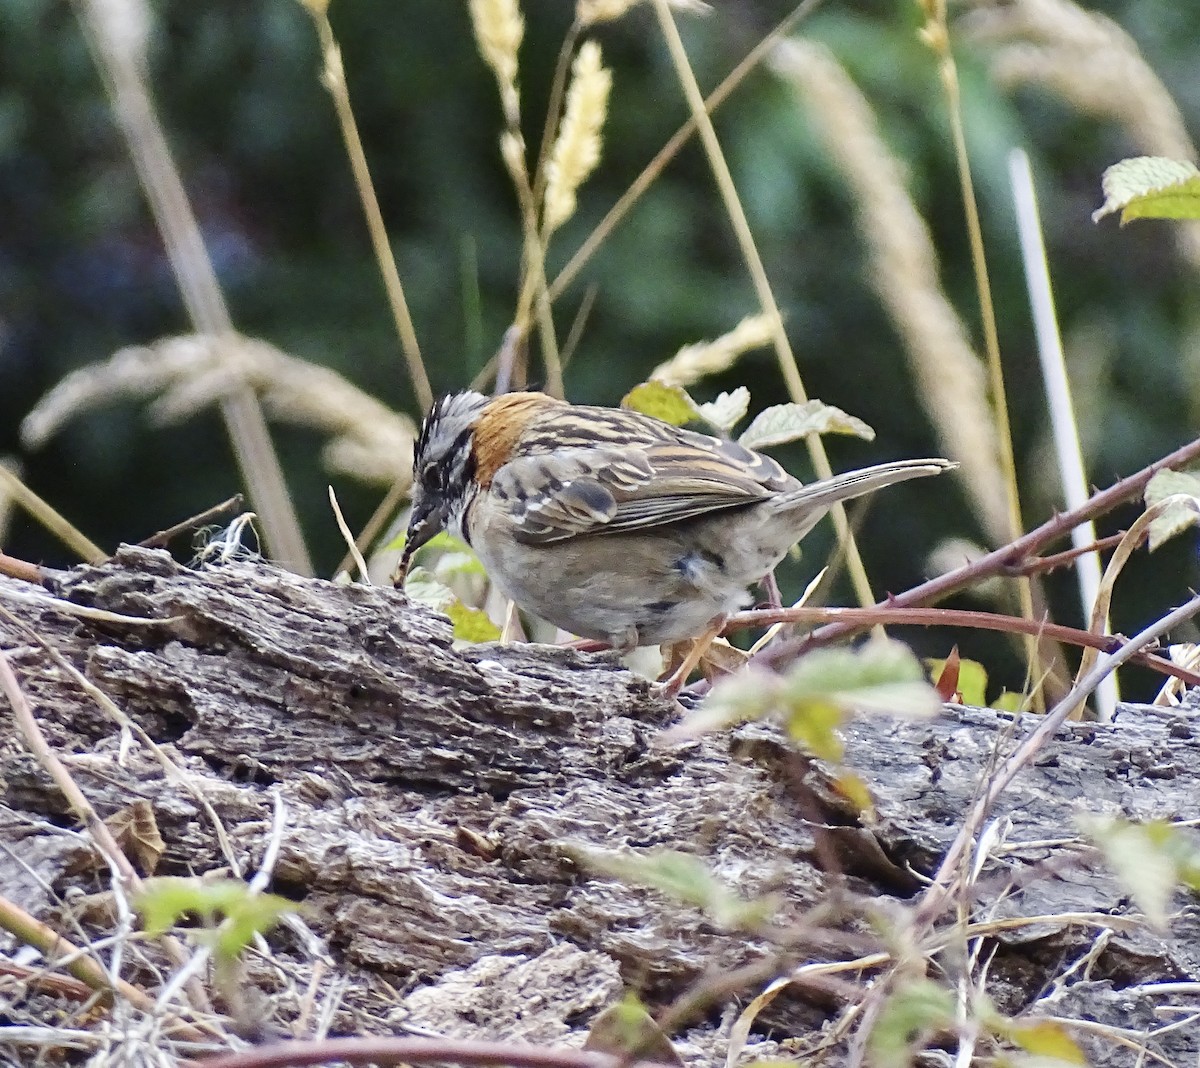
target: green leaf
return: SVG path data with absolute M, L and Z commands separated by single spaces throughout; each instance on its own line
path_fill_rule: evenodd
M 459 639 L 474 643 L 497 641 L 501 636 L 501 630 L 482 609 L 468 606 L 456 599 L 445 611 L 454 626 L 454 636 Z
M 713 401 L 699 404 L 699 416 L 710 425 L 722 431 L 728 432 L 747 414 L 751 395 L 746 387 L 738 387 L 731 392 L 722 392 Z
M 813 433 L 835 433 L 848 434 L 869 440 L 874 438 L 875 432 L 863 421 L 846 413 L 840 409 L 817 400 L 811 400 L 801 404 L 789 403 L 772 406 L 760 412 L 738 439 L 739 444 L 747 448 L 759 450 L 786 443 Z
M 1123 887 L 1127 890 L 1150 923 L 1161 930 L 1166 928 L 1168 909 L 1174 889 L 1181 882 L 1190 884 L 1190 879 L 1200 872 L 1200 857 L 1176 827 L 1164 821 L 1136 823 L 1124 819 L 1082 815 L 1078 819 L 1083 831 L 1101 853 Z
M 811 700 L 830 701 L 846 711 L 877 712 L 916 718 L 932 716 L 941 710 L 941 702 L 935 690 L 925 679 L 921 665 L 910 649 L 897 641 L 870 641 L 858 649 L 818 649 L 800 659 L 785 677 L 784 699 L 793 703 Z
M 1029 706 L 1026 696 L 1018 691 L 1003 690 L 1000 694 L 988 707 L 1000 711 L 1015 714 L 1027 711 Z
M 695 402 L 682 387 L 669 385 L 653 380 L 638 385 L 621 399 L 621 407 L 640 412 L 676 426 L 681 426 L 700 417 L 699 409 Z
M 842 744 L 835 731 L 851 712 L 878 712 L 915 718 L 935 715 L 941 708 L 941 700 L 926 679 L 915 655 L 899 642 L 870 642 L 857 649 L 818 649 L 804 656 L 782 676 L 753 666 L 717 682 L 700 708 L 667 733 L 669 738 L 680 739 L 720 729 L 736 723 L 778 714 L 791 737 L 817 756 L 834 761 L 841 760 Z
M 950 991 L 927 979 L 922 978 L 907 983 L 889 996 L 871 1032 L 868 1047 L 870 1063 L 877 1068 L 908 1068 L 912 1061 L 912 1056 L 937 1030 L 950 1027 L 954 1021 L 954 1000 Z
M 446 531 L 440 531 L 424 544 L 419 551 L 434 550 L 457 552 L 470 552 L 469 546 Z M 407 532 L 400 532 L 383 547 L 386 551 L 397 551 L 403 549 L 407 539 Z
M 404 592 L 409 599 L 438 612 L 445 613 L 457 599 L 452 591 L 442 583 L 426 568 L 419 566 L 410 569 L 405 581 Z
M 1165 542 L 1200 522 L 1200 472 L 1161 470 L 1154 475 L 1148 484 L 1145 493 L 1145 502 L 1148 507 L 1161 503 L 1171 497 L 1178 497 L 1176 501 L 1164 507 L 1163 512 L 1150 522 L 1148 549 L 1152 552 Z
M 1075 1065 L 1084 1065 L 1088 1063 L 1086 1056 L 1062 1024 L 1052 1020 L 1008 1021 L 996 1029 L 999 1034 L 1015 1044 L 1025 1052 L 1044 1061 Z
M 956 687 L 964 705 L 976 707 L 986 707 L 986 692 L 988 677 L 986 669 L 979 661 L 961 658 L 958 663 L 958 677 Z M 939 678 L 947 663 L 947 659 L 928 658 L 925 662 L 931 676 L 935 679 Z
M 1106 215 L 1120 211 L 1122 225 L 1139 218 L 1184 219 L 1200 219 L 1200 171 L 1191 162 L 1159 157 L 1144 156 L 1123 160 L 1106 169 L 1101 179 L 1106 202 L 1093 214 L 1093 221 L 1098 221 Z
M 189 915 L 197 916 L 208 929 L 200 936 L 209 943 L 220 962 L 234 961 L 254 937 L 271 929 L 283 914 L 297 910 L 294 903 L 276 895 L 251 893 L 247 884 L 235 879 L 211 880 L 177 877 L 161 877 L 146 880 L 134 900 L 135 907 L 142 916 L 146 931 L 153 936 L 161 935 Z
M 690 854 L 666 850 L 644 852 L 603 850 L 583 845 L 571 845 L 569 851 L 576 861 L 588 869 L 628 883 L 652 888 L 680 902 L 698 907 L 717 925 L 725 929 L 754 929 L 760 927 L 777 912 L 780 902 L 774 895 L 750 900 L 741 898 L 711 872 L 701 860 Z

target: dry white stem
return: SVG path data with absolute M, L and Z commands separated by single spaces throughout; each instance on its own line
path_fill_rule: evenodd
M 682 347 L 670 360 L 661 364 L 652 371 L 650 378 L 668 385 L 685 388 L 706 377 L 726 371 L 747 351 L 772 345 L 777 323 L 777 317 L 763 312 L 743 318 L 734 329 L 715 339 Z
M 544 225 L 547 233 L 554 231 L 575 212 L 577 191 L 599 162 L 602 142 L 601 132 L 607 113 L 608 98 L 611 87 L 611 72 L 603 66 L 600 47 L 595 41 L 585 41 L 574 59 L 562 123 L 547 164 L 544 203 Z
M 82 10 L 90 28 L 100 42 L 103 50 L 139 67 L 143 66 L 152 23 L 150 10 L 145 0 L 85 0 Z
M 905 188 L 902 167 L 882 140 L 871 107 L 827 48 L 815 43 L 795 40 L 777 46 L 771 64 L 802 93 L 810 117 L 842 174 L 855 206 L 860 233 L 867 247 L 874 286 L 904 343 L 920 396 L 947 455 L 960 462 L 959 477 L 987 534 L 996 544 L 1007 540 L 1009 522 L 1006 508 L 1007 492 L 1000 464 L 1000 448 L 994 419 L 987 397 L 986 374 L 962 322 L 941 287 L 936 256 L 929 230 Z
M 415 429 L 410 421 L 358 389 L 335 372 L 293 357 L 264 341 L 249 338 L 219 339 L 201 335 L 187 335 L 118 351 L 110 360 L 71 373 L 43 398 L 22 424 L 22 438 L 29 447 L 38 447 L 70 420 L 86 410 L 118 400 L 155 400 L 150 410 L 158 421 L 179 421 L 247 386 L 257 392 L 269 413 L 283 422 L 314 428 L 332 436 L 322 455 L 327 466 L 365 481 L 387 484 L 410 474 Z M 232 344 L 238 348 L 234 359 L 228 350 Z

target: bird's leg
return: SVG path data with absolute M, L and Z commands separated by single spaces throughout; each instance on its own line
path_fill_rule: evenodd
M 782 609 L 782 597 L 774 573 L 774 568 L 766 573 L 758 584 L 767 598 L 767 607 L 774 610 Z
M 727 618 L 726 614 L 720 614 L 712 619 L 703 633 L 694 639 L 692 648 L 679 666 L 669 677 L 659 684 L 661 693 L 665 696 L 675 698 L 692 672 L 699 663 L 711 644 L 724 628 Z

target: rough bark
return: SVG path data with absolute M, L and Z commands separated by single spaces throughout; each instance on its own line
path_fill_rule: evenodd
M 848 959 L 874 946 L 863 918 L 876 909 L 900 919 L 955 832 L 988 770 L 1030 726 L 992 711 L 949 708 L 931 723 L 864 717 L 846 727 L 847 759 L 875 796 L 875 819 L 865 820 L 837 794 L 830 769 L 801 757 L 771 727 L 755 725 L 685 744 L 665 744 L 660 731 L 679 711 L 609 657 L 535 645 L 454 647 L 449 624 L 391 590 L 307 580 L 252 562 L 192 572 L 158 551 L 124 549 L 110 564 L 65 575 L 58 593 L 76 603 L 160 622 L 142 627 L 72 617 L 17 582 L 0 579 L 0 604 L 15 612 L 105 691 L 188 772 L 189 788 L 137 742 L 122 756 L 119 728 L 21 631 L 0 617 L 0 639 L 47 734 L 103 817 L 147 799 L 167 845 L 158 874 L 206 873 L 227 866 L 212 820 L 195 798 L 197 788 L 219 816 L 243 871 L 260 863 L 278 792 L 288 815 L 273 887 L 304 902 L 303 918 L 319 942 L 286 928 L 271 935 L 271 957 L 248 964 L 248 979 L 266 994 L 271 1027 L 296 1019 L 317 958 L 329 954 L 314 987 L 320 1005 L 342 976 L 350 982 L 331 1009 L 335 1033 L 392 1032 L 404 1024 L 451 1035 L 579 1044 L 592 1017 L 630 986 L 654 1006 L 756 961 L 764 963 L 751 995 L 779 968 L 814 959 Z M 1080 725 L 1063 732 L 1005 796 L 994 815 L 1012 820 L 1007 849 L 990 858 L 976 887 L 974 917 L 1061 916 L 1080 912 L 1137 915 L 1126 894 L 1093 854 L 1069 844 L 1076 810 L 1178 820 L 1200 816 L 1200 724 L 1180 711 L 1127 708 L 1114 726 Z M 1200 908 L 1181 894 L 1169 932 L 1117 921 L 1106 931 L 1061 917 L 993 933 L 988 988 L 1002 1009 L 1082 1017 L 1120 1028 L 1155 1028 L 1184 1017 L 1154 1015 L 1170 999 L 1146 984 L 1200 979 Z M 7 713 L 0 724 L 0 891 L 73 938 L 103 933 L 105 920 L 64 904 L 77 890 L 99 895 L 110 877 L 76 835 L 64 800 L 23 745 Z M 794 931 L 821 906 L 824 923 L 786 952 L 763 939 L 718 929 L 694 908 L 580 869 L 578 846 L 693 852 L 742 895 L 779 894 L 778 931 Z M 864 981 L 849 975 L 836 984 L 796 984 L 759 1021 L 786 1050 L 810 1051 Z M 697 1063 L 724 1056 L 728 996 L 697 1018 L 679 1045 Z M 1200 1023 L 1152 1038 L 1152 1050 L 1195 1064 Z M 1082 1034 L 1094 1064 L 1131 1064 L 1129 1048 Z M 8 1014 L 24 1021 L 49 1008 L 32 998 Z M 845 1048 L 834 1044 L 827 1063 L 839 1064 Z M 953 975 L 953 951 L 940 960 Z

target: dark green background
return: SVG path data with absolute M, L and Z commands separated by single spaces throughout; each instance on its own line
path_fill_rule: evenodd
M 105 547 L 140 538 L 237 490 L 229 449 L 215 413 L 160 430 L 132 403 L 85 416 L 38 454 L 23 452 L 17 422 L 62 375 L 122 347 L 189 330 L 170 273 L 71 7 L 60 0 L 0 0 L 0 454 L 17 454 L 29 482 Z M 239 328 L 340 372 L 393 407 L 415 408 L 331 107 L 319 81 L 315 37 L 304 9 L 290 0 L 175 0 L 153 4 L 152 84 Z M 1005 152 L 1020 143 L 1034 158 L 1064 335 L 1094 338 L 1087 352 L 1103 388 L 1083 418 L 1092 480 L 1105 485 L 1192 437 L 1197 407 L 1185 349 L 1195 326 L 1195 274 L 1176 256 L 1166 224 L 1093 225 L 1103 167 L 1138 150 L 1119 127 L 1079 113 L 1046 91 L 1001 92 L 987 77 L 986 52 L 956 43 L 1030 526 L 1055 507 L 1045 453 L 1046 423 L 1008 194 Z M 464 385 L 494 349 L 513 309 L 521 237 L 513 197 L 495 148 L 500 120 L 493 79 L 476 54 L 464 3 L 434 0 L 332 0 L 353 101 L 430 373 L 439 391 Z M 715 119 L 812 395 L 850 410 L 878 429 L 876 442 L 830 441 L 835 468 L 937 450 L 913 391 L 898 340 L 866 280 L 851 205 L 791 91 L 767 73 L 755 73 Z M 598 288 L 585 339 L 566 376 L 571 399 L 612 403 L 682 344 L 722 333 L 757 306 L 702 153 L 693 144 L 673 164 L 556 309 L 564 334 L 587 284 Z M 829 2 L 802 30 L 829 43 L 876 106 L 884 135 L 909 168 L 911 189 L 933 228 L 948 292 L 978 338 L 978 318 L 941 92 L 931 56 L 917 41 L 915 4 Z M 650 10 L 642 9 L 597 33 L 615 73 L 602 165 L 581 194 L 579 215 L 555 238 L 551 266 L 559 265 L 687 114 Z M 920 579 L 925 553 L 942 534 L 978 534 L 952 481 L 897 488 L 875 502 L 863 529 L 868 563 L 876 588 L 898 590 Z M 1200 106 L 1200 6 L 1168 0 L 1097 4 L 1133 35 L 1196 129 Z M 790 5 L 719 1 L 709 18 L 682 22 L 702 86 L 709 89 Z M 1119 589 L 1115 626 L 1131 632 L 1182 598 L 1195 579 L 1194 549 L 1188 537 L 1133 566 Z M 327 572 L 343 552 L 327 507 L 315 433 L 283 427 L 276 437 L 320 570 Z M 550 71 L 572 11 L 566 0 L 529 0 L 521 73 L 529 141 L 540 131 Z M 749 384 L 757 407 L 786 398 L 768 351 L 696 391 L 702 398 L 737 384 Z M 19 518 L 5 550 L 59 566 L 71 560 L 44 532 Z M 338 489 L 353 526 L 368 516 L 378 492 L 340 479 Z M 1060 620 L 1078 622 L 1069 580 L 1050 583 Z M 964 647 L 1000 662 L 995 638 L 966 638 Z M 930 652 L 949 648 L 950 634 L 915 635 Z M 805 477 L 802 450 L 780 456 Z M 815 534 L 806 559 L 816 562 L 825 550 Z M 798 587 L 800 573 L 786 575 L 785 594 Z

